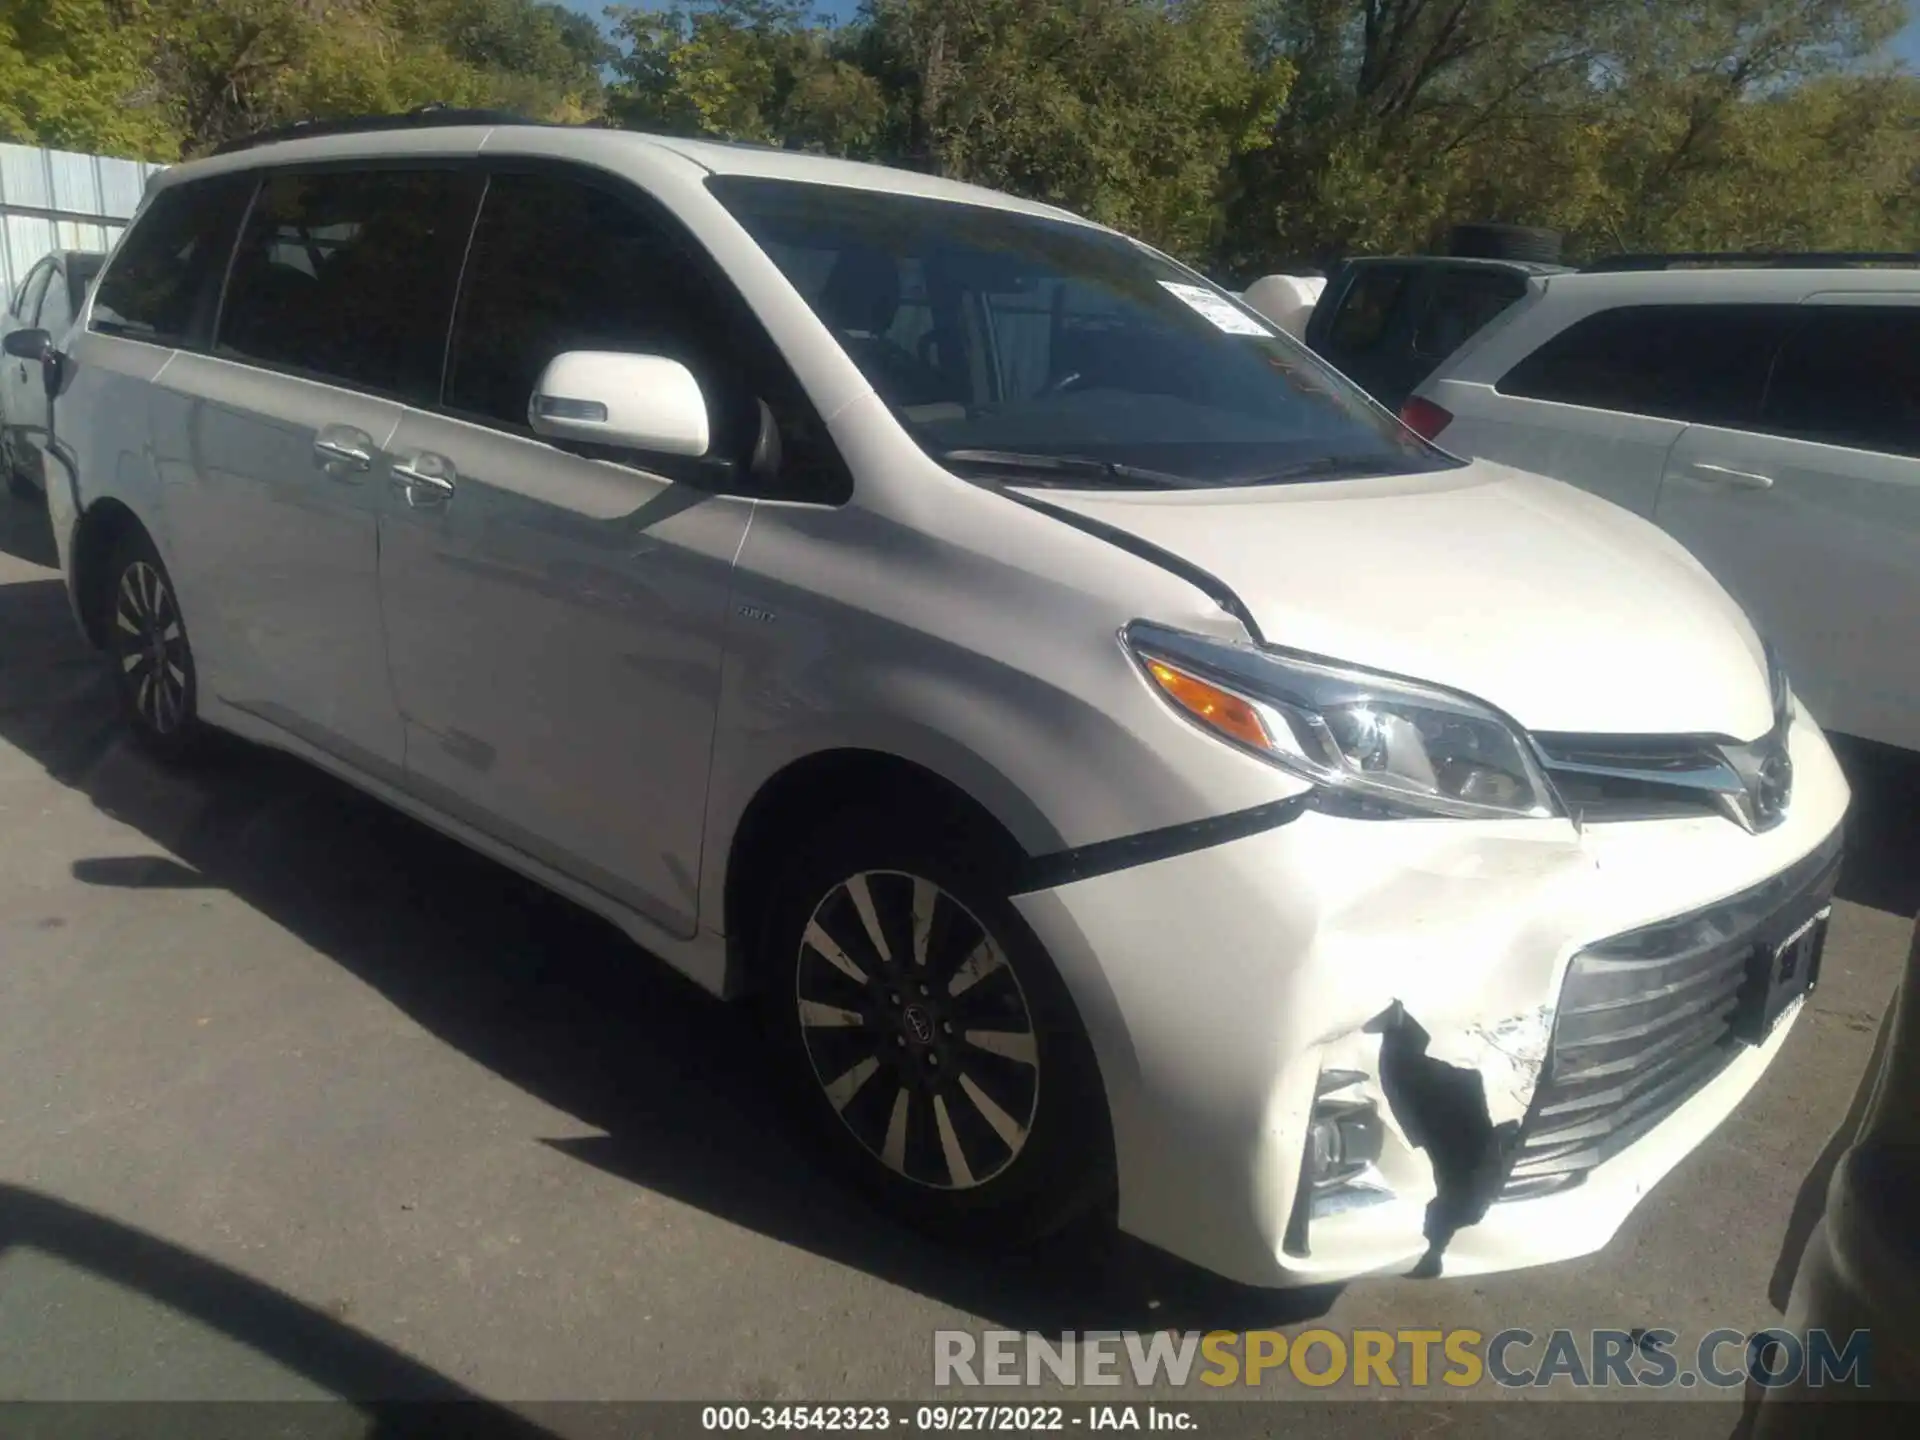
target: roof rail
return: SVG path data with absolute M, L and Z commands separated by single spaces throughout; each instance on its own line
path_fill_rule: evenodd
M 1760 268 L 1843 268 L 1865 265 L 1895 265 L 1920 266 L 1920 252 L 1797 252 L 1737 251 L 1729 252 L 1623 253 L 1606 256 L 1580 267 L 1583 273 L 1650 271 L 1676 268 L 1722 266 Z
M 455 126 L 537 125 L 543 123 L 511 111 L 488 109 L 467 109 L 431 104 L 407 112 L 305 120 L 271 128 L 225 142 L 210 152 L 214 155 L 230 154 L 267 144 L 321 136 Z

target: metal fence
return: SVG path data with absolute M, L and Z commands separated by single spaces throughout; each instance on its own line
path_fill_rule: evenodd
M 8 301 L 33 264 L 52 249 L 107 250 L 138 206 L 149 176 L 165 167 L 144 162 L 11 144 L 0 144 L 0 284 Z

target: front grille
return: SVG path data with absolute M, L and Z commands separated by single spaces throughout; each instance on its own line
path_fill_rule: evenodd
M 1726 814 L 1721 794 L 1741 789 L 1739 777 L 1731 771 L 1713 741 L 1697 737 L 1637 737 L 1542 734 L 1535 737 L 1548 773 L 1565 806 L 1585 824 Z
M 1588 947 L 1574 957 L 1563 984 L 1547 1061 L 1516 1142 L 1502 1199 L 1528 1198 L 1566 1188 L 1662 1122 L 1739 1054 L 1749 1011 L 1763 996 L 1774 947 L 1830 902 L 1841 859 L 1838 832 L 1813 854 L 1760 886 L 1704 910 L 1621 935 Z

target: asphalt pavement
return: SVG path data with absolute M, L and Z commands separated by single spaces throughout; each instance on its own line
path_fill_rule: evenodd
M 574 908 L 296 761 L 235 744 L 188 777 L 157 770 L 122 741 L 100 665 L 73 632 L 41 510 L 0 502 L 0 1400 L 477 1395 L 501 1402 L 641 1398 L 815 1401 L 931 1397 L 934 1330 L 1302 1326 L 1755 1329 L 1775 1321 L 1782 1248 L 1818 1187 L 1821 1153 L 1852 1096 L 1904 958 L 1920 893 L 1920 765 L 1859 746 L 1845 755 L 1859 794 L 1853 847 L 1821 984 L 1777 1065 L 1729 1121 L 1659 1187 L 1602 1253 L 1574 1262 L 1472 1281 L 1369 1280 L 1335 1293 L 1263 1294 L 1225 1288 L 1116 1239 L 1092 1233 L 1015 1264 L 953 1256 L 891 1227 L 819 1175 L 785 1130 L 750 1026 Z

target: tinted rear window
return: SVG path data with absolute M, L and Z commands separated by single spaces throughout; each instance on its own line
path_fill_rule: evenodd
M 1449 356 L 1526 293 L 1526 282 L 1517 275 L 1495 271 L 1455 270 L 1436 277 L 1414 333 L 1412 347 L 1417 355 L 1437 361 Z
M 1408 296 L 1415 276 L 1411 269 L 1383 266 L 1369 266 L 1359 270 L 1338 302 L 1338 308 L 1328 328 L 1325 344 L 1329 352 L 1347 355 L 1367 350 L 1380 343 L 1388 332 L 1396 313 Z
M 253 185 L 252 176 L 230 176 L 172 186 L 156 195 L 121 243 L 100 281 L 90 321 L 91 330 L 162 344 L 181 345 L 209 324 L 235 231 Z
M 236 252 L 220 323 L 219 353 L 335 380 L 420 403 L 436 403 L 456 284 L 483 181 L 473 172 L 445 170 L 375 170 L 359 172 L 279 173 L 265 179 Z
M 1804 320 L 1781 351 L 1768 392 L 1762 424 L 1768 431 L 1868 450 L 1920 457 L 1920 307 L 1808 306 Z
M 1502 394 L 1699 423 L 1747 427 L 1757 422 L 1772 360 L 1797 315 L 1796 306 L 1704 305 L 1622 306 L 1593 314 L 1559 333 L 1506 373 L 1495 388 Z

